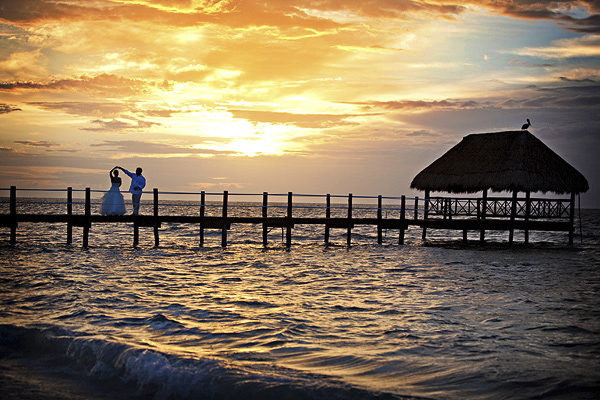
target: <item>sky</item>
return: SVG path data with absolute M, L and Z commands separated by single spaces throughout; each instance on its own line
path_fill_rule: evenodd
M 468 134 L 520 129 L 528 117 L 532 121 L 529 130 L 585 176 L 591 189 L 580 197 L 582 208 L 600 208 L 600 1 L 485 0 L 481 1 L 425 0 L 0 0 L 0 188 L 109 188 L 108 170 L 117 165 L 133 171 L 142 166 L 149 188 L 172 192 L 288 193 L 406 196 L 424 195 L 409 188 L 412 178 Z

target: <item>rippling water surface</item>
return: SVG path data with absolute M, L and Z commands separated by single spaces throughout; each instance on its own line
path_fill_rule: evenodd
M 322 228 L 307 228 L 294 231 L 294 246 L 286 251 L 278 230 L 271 231 L 269 249 L 260 246 L 260 225 L 232 231 L 228 248 L 220 248 L 220 232 L 208 233 L 206 248 L 197 249 L 197 229 L 172 224 L 161 228 L 161 247 L 154 249 L 152 232 L 143 230 L 140 248 L 131 248 L 131 227 L 112 224 L 92 227 L 89 249 L 64 245 L 65 226 L 22 225 L 16 247 L 9 245 L 6 227 L 0 237 L 0 393 L 6 398 L 220 398 L 293 399 L 369 398 L 496 399 L 519 398 L 596 398 L 600 389 L 600 247 L 599 243 L 600 211 L 583 211 L 583 241 L 569 248 L 565 234 L 533 234 L 535 244 L 508 246 L 499 232 L 496 244 L 462 246 L 453 232 L 432 232 L 433 244 L 421 243 L 418 231 L 409 232 L 406 246 L 397 246 L 397 232 L 388 232 L 384 245 L 377 245 L 373 232 L 356 230 L 352 247 L 321 245 Z M 346 243 L 342 231 L 333 242 Z

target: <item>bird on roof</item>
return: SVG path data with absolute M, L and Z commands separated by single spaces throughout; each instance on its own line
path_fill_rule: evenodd
M 527 123 L 523 124 L 521 128 L 523 130 L 524 130 L 528 129 L 531 125 L 530 121 L 531 120 L 527 119 Z

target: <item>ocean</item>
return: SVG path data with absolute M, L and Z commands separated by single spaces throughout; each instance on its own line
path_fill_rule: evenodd
M 507 245 L 508 232 L 488 232 L 488 244 L 480 245 L 474 236 L 463 246 L 461 232 L 430 231 L 425 243 L 418 228 L 408 229 L 405 245 L 398 245 L 398 231 L 387 231 L 382 245 L 377 245 L 375 228 L 354 229 L 351 248 L 346 247 L 345 230 L 332 230 L 332 245 L 323 245 L 323 227 L 295 227 L 291 249 L 286 248 L 280 227 L 269 232 L 269 248 L 262 248 L 261 226 L 232 226 L 226 248 L 220 247 L 220 231 L 206 231 L 205 247 L 198 248 L 198 228 L 179 224 L 162 224 L 160 247 L 154 248 L 152 228 L 140 228 L 140 246 L 133 249 L 131 224 L 93 224 L 88 248 L 81 247 L 81 228 L 75 228 L 73 245 L 65 245 L 65 224 L 20 224 L 16 245 L 9 244 L 9 228 L 0 228 L 0 397 L 4 399 L 544 399 L 597 399 L 600 391 L 600 210 L 582 210 L 574 245 L 569 246 L 566 233 L 531 232 L 530 245 L 522 244 L 522 233 L 516 232 L 514 246 Z

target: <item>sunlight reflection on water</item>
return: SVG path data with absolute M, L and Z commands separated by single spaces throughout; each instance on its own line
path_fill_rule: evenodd
M 361 387 L 398 394 L 442 398 L 499 398 L 536 396 L 561 387 L 597 388 L 600 323 L 597 297 L 600 292 L 599 257 L 595 226 L 585 226 L 587 244 L 572 247 L 544 244 L 508 247 L 504 245 L 461 246 L 454 240 L 439 241 L 437 246 L 422 246 L 417 231 L 407 246 L 375 245 L 373 233 L 365 233 L 354 247 L 322 246 L 311 233 L 298 233 L 291 251 L 278 244 L 264 250 L 254 238 L 259 232 L 238 230 L 229 248 L 218 248 L 218 237 L 208 248 L 198 249 L 195 229 L 170 225 L 162 228 L 163 246 L 131 249 L 129 227 L 108 224 L 94 227 L 90 249 L 62 245 L 64 227 L 31 228 L 23 224 L 20 230 L 32 242 L 2 247 L 2 324 L 25 327 L 60 327 L 72 333 L 71 356 L 80 358 L 93 338 L 109 349 L 107 342 L 159 351 L 162 356 L 218 359 L 256 369 L 267 365 L 325 375 Z

